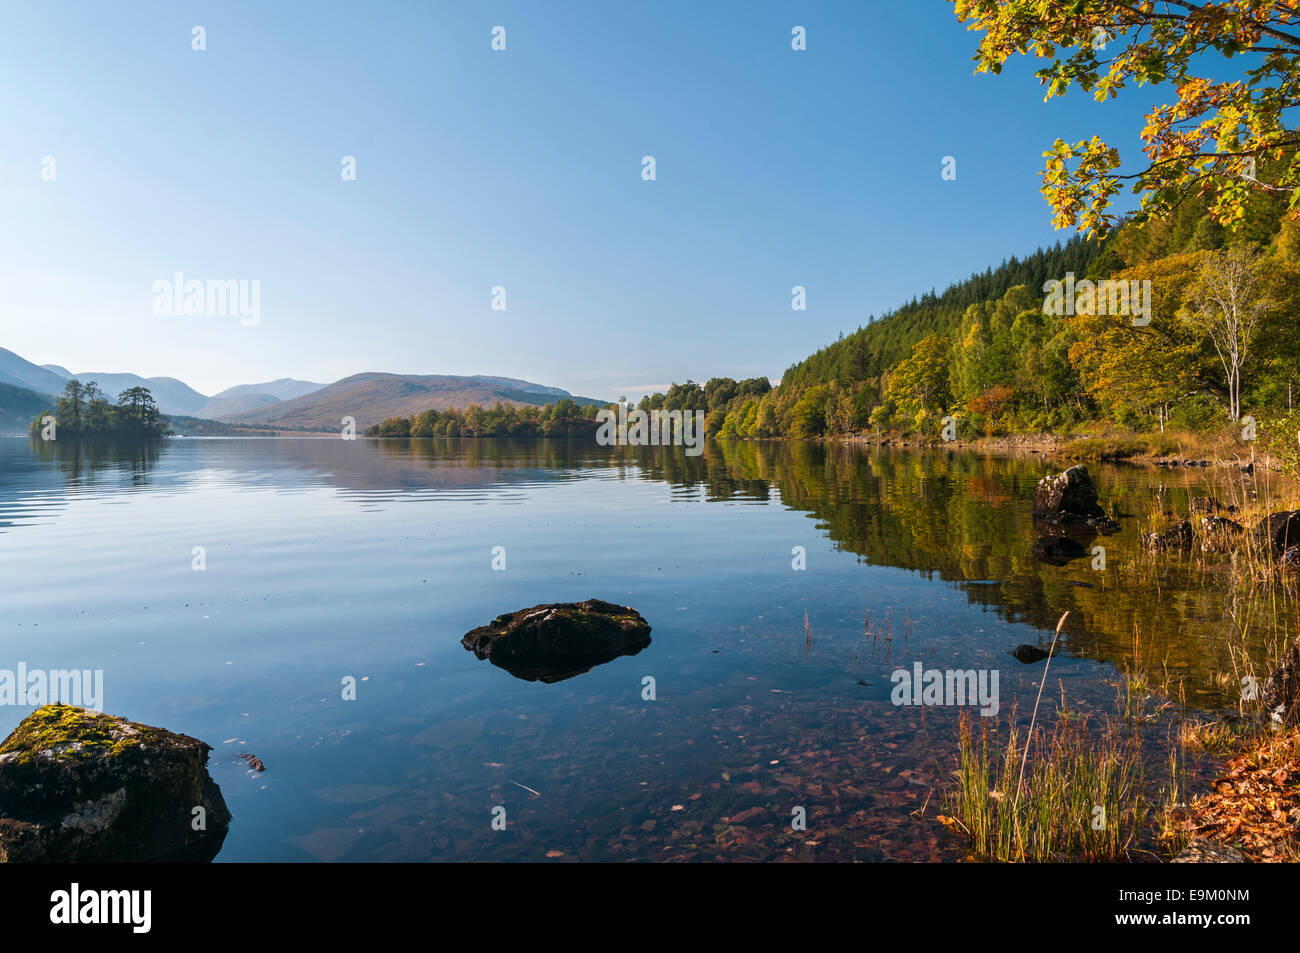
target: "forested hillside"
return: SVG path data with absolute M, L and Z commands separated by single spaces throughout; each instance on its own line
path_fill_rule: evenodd
M 954 285 L 938 295 L 932 291 L 887 314 L 790 367 L 784 374 L 782 384 L 804 385 L 875 378 L 907 357 L 919 340 L 931 333 L 949 334 L 958 326 L 968 306 L 999 298 L 1016 285 L 1039 287 L 1048 279 L 1070 272 L 1083 276 L 1102 251 L 1098 244 L 1076 237 L 1066 243 L 1039 250 L 1021 260 L 1014 257 Z
M 31 419 L 51 404 L 51 398 L 47 395 L 25 388 L 0 382 L 0 435 L 27 434 Z
M 1013 433 L 1161 432 L 1171 427 L 1207 432 L 1249 416 L 1278 419 L 1300 401 L 1300 219 L 1284 217 L 1285 200 L 1259 191 L 1251 196 L 1241 227 L 1231 232 L 1211 220 L 1206 203 L 1191 196 L 1165 218 L 1121 225 L 1103 242 L 1076 238 L 987 270 L 936 294 L 932 292 L 866 324 L 789 368 L 778 389 L 740 392 L 730 379 L 674 386 L 667 394 L 644 399 L 642 407 L 708 408 L 708 433 L 722 437 L 823 436 L 875 431 L 938 437 L 941 419 L 952 415 L 962 438 Z M 1147 324 L 1131 313 L 1108 313 L 1099 292 L 1092 307 L 1054 314 L 1044 291 L 1072 274 L 1077 279 L 1123 281 L 1150 310 Z M 725 404 L 705 399 L 705 393 L 728 394 Z

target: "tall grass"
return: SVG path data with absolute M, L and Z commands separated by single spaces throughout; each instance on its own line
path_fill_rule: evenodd
M 1059 721 L 1051 732 L 1037 732 L 1021 750 L 1019 729 L 1011 722 L 1006 742 L 998 743 L 995 731 L 984 722 L 975 730 L 970 716 L 963 716 L 960 729 L 958 782 L 953 805 L 953 826 L 965 832 L 974 858 L 1015 863 L 1075 860 L 1110 861 L 1126 859 L 1135 847 L 1149 808 L 1142 791 L 1141 735 L 1123 732 L 1117 725 L 1107 724 L 1102 731 L 1091 731 L 1087 719 Z M 1018 780 L 1024 750 L 1032 753 L 1027 774 Z

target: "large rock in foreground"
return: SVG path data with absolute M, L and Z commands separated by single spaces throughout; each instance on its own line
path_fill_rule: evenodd
M 1099 496 L 1085 466 L 1077 465 L 1058 475 L 1045 477 L 1036 485 L 1033 508 L 1033 516 L 1047 523 L 1060 525 L 1081 524 L 1092 526 L 1105 535 L 1119 530 L 1118 524 L 1108 518 L 1099 504 Z
M 1284 725 L 1300 724 L 1300 640 L 1290 646 L 1266 681 L 1261 694 L 1261 704 L 1266 718 L 1272 723 Z
M 461 641 L 464 647 L 521 679 L 532 681 L 555 682 L 584 673 L 594 666 L 624 655 L 633 655 L 650 644 L 650 626 L 636 610 L 594 599 L 578 603 L 544 604 L 499 616 L 491 623 L 468 632 Z
M 0 862 L 134 862 L 150 860 L 211 860 L 219 850 L 231 817 L 219 789 L 206 770 L 209 746 L 194 738 L 82 708 L 47 704 L 29 715 L 0 746 Z M 204 830 L 194 830 L 197 806 L 203 808 Z

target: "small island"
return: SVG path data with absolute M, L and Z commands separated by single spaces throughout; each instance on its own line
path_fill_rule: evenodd
M 76 378 L 68 381 L 54 408 L 38 415 L 31 423 L 29 431 L 32 436 L 48 440 L 69 437 L 159 438 L 171 435 L 170 421 L 160 412 L 150 389 L 139 386 L 128 388 L 119 394 L 116 404 L 112 404 L 96 382 L 90 381 L 83 385 Z

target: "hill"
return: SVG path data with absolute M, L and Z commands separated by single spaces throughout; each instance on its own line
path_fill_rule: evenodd
M 336 431 L 343 416 L 355 417 L 361 429 L 393 416 L 413 416 L 427 410 L 463 409 L 476 404 L 488 409 L 498 403 L 514 406 L 543 406 L 570 398 L 580 406 L 600 405 L 605 402 L 572 395 L 563 389 L 518 379 L 484 375 L 401 375 L 374 372 L 356 375 L 329 385 L 287 378 L 230 387 L 210 397 L 171 377 L 143 377 L 130 373 L 84 372 L 72 374 L 59 364 L 37 365 L 0 347 L 0 384 L 48 396 L 29 417 L 53 405 L 69 379 L 97 383 L 111 404 L 129 387 L 145 387 L 151 392 L 161 413 L 186 425 L 191 433 L 199 433 L 200 421 L 210 422 L 204 433 L 228 432 L 230 425 L 247 425 L 262 429 Z M 14 408 L 31 405 L 30 397 L 10 400 Z
M 253 392 L 229 397 L 215 397 L 210 399 L 192 416 L 203 419 L 216 420 L 228 417 L 237 417 L 244 414 L 252 413 L 265 407 L 281 403 L 281 399 L 270 394 Z
M 1242 407 L 1270 435 L 1284 435 L 1293 451 L 1300 406 L 1300 216 L 1288 216 L 1286 195 L 1252 192 L 1247 213 L 1237 232 L 1227 231 L 1209 216 L 1207 197 L 1189 197 L 1166 217 L 1123 222 L 1104 243 L 1075 238 L 973 275 L 937 295 L 932 291 L 859 328 L 788 368 L 779 387 L 768 391 L 725 378 L 679 385 L 641 400 L 642 409 L 707 409 L 706 434 L 726 438 L 908 433 L 939 440 L 941 422 L 958 439 L 1015 434 L 1099 435 L 1107 433 L 1157 435 L 1163 445 L 1168 429 L 1189 435 L 1237 433 Z M 1241 313 L 1249 316 L 1250 347 L 1240 351 L 1236 373 L 1229 374 L 1214 337 Z M 1074 274 L 1081 309 L 1051 307 L 1049 290 Z M 1092 283 L 1109 279 L 1139 297 L 1108 307 Z M 1229 286 L 1238 311 L 1222 314 Z
M 33 419 L 45 411 L 51 409 L 56 401 L 50 396 L 10 384 L 0 383 L 0 435 L 26 434 Z
M 968 306 L 999 299 L 1017 284 L 1040 289 L 1045 281 L 1072 272 L 1082 278 L 1103 253 L 1104 247 L 1076 236 L 1064 244 L 1036 251 L 1022 259 L 1014 257 L 948 287 L 941 295 L 930 292 L 871 322 L 787 369 L 781 383 L 801 386 L 876 378 L 908 356 L 917 342 L 932 333 L 951 335 L 960 324 Z
M 359 431 L 392 417 L 409 417 L 431 409 L 463 408 L 473 405 L 488 407 L 501 403 L 517 406 L 543 406 L 568 398 L 582 405 L 602 405 L 603 401 L 571 395 L 563 390 L 509 378 L 452 376 L 448 375 L 402 375 L 373 372 L 351 376 L 306 395 L 250 411 L 222 417 L 227 422 L 302 429 L 337 430 L 344 416 L 355 417 Z
M 256 395 L 266 395 L 281 401 L 293 399 L 313 392 L 327 386 L 326 384 L 297 380 L 289 378 L 282 378 L 270 382 L 255 384 L 237 385 L 213 395 L 212 400 L 235 398 Z
M 146 378 L 131 373 L 80 372 L 71 376 L 84 384 L 94 381 L 102 389 L 110 401 L 115 401 L 120 393 L 130 388 L 139 386 L 147 388 L 153 395 L 160 410 L 165 414 L 197 415 L 209 399 L 181 381 L 170 377 L 156 377 Z
M 9 350 L 0 347 L 0 384 L 6 384 L 46 394 L 56 394 L 62 391 L 65 380 L 56 373 L 27 361 Z

